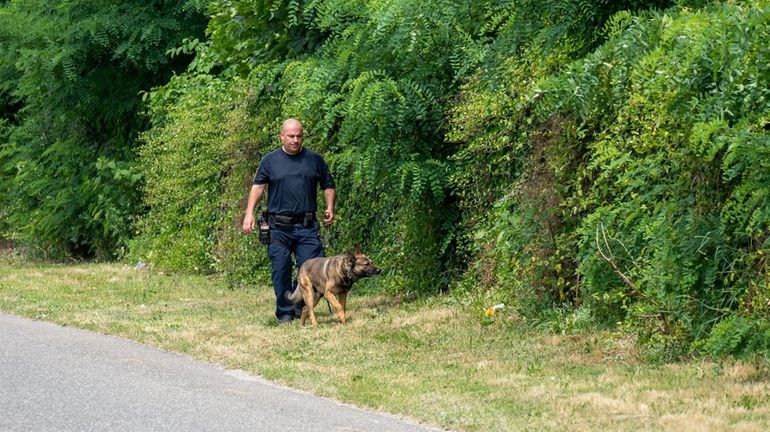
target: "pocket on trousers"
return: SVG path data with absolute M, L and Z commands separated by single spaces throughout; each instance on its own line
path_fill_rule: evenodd
M 280 244 L 272 243 L 268 245 L 268 258 L 274 263 L 278 261 L 282 261 L 286 260 L 290 258 L 290 251 L 284 246 Z

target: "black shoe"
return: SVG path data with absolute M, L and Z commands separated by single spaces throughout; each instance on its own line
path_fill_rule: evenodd
M 278 321 L 279 325 L 282 325 L 291 323 L 295 318 L 295 317 L 287 315 L 284 316 L 280 317 L 279 316 Z

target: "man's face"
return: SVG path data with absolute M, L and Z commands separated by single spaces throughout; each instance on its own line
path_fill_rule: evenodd
M 280 136 L 284 151 L 291 155 L 296 155 L 302 150 L 303 136 L 303 129 L 300 123 L 290 122 L 285 125 L 281 132 Z

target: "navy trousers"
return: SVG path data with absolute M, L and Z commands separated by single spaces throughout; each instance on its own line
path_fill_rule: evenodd
M 319 235 L 317 222 L 308 227 L 304 227 L 300 224 L 296 224 L 289 228 L 278 228 L 271 224 L 271 242 L 268 246 L 268 255 L 272 265 L 272 281 L 276 297 L 276 308 L 275 315 L 279 319 L 298 317 L 301 311 L 296 309 L 295 305 L 285 299 L 285 293 L 293 291 L 296 287 L 296 280 L 294 280 L 294 269 L 292 261 L 292 254 L 295 258 L 297 270 L 308 259 L 324 255 L 324 249 Z

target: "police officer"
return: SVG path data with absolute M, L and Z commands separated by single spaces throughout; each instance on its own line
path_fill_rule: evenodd
M 276 316 L 280 323 L 287 323 L 300 316 L 296 306 L 285 299 L 284 292 L 293 290 L 292 277 L 292 253 L 295 257 L 298 269 L 306 259 L 324 255 L 324 250 L 318 234 L 319 225 L 316 219 L 316 200 L 318 188 L 322 189 L 326 206 L 323 222 L 328 225 L 334 221 L 334 206 L 336 195 L 335 185 L 327 165 L 321 155 L 303 147 L 303 125 L 298 119 L 289 118 L 283 122 L 280 133 L 281 147 L 265 155 L 261 160 L 249 194 L 246 212 L 243 222 L 243 231 L 250 234 L 255 227 L 254 211 L 266 188 L 268 192 L 268 219 L 271 232 L 271 240 L 268 246 L 268 255 L 272 265 L 272 281 L 276 297 Z

